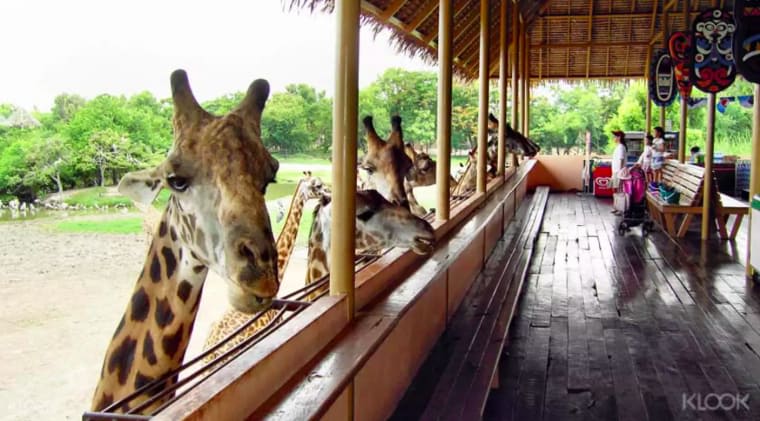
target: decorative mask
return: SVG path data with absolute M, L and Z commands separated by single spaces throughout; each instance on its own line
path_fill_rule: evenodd
M 675 99 L 676 93 L 676 89 L 674 73 L 673 62 L 669 54 L 664 50 L 660 50 L 655 53 L 650 69 L 649 92 L 650 97 L 657 106 L 665 107 L 671 104 Z
M 746 80 L 756 83 L 760 83 L 760 0 L 734 0 L 734 16 L 737 27 L 733 39 L 733 52 L 735 59 L 735 64 L 739 73 L 743 75 Z
M 700 14 L 693 23 L 694 44 L 693 49 L 693 73 L 695 86 L 702 91 L 708 93 L 714 93 L 722 91 L 732 84 L 736 76 L 736 72 L 732 48 L 732 43 L 735 27 L 732 16 L 729 12 L 719 9 L 710 9 Z
M 674 73 L 678 89 L 681 97 L 687 99 L 690 97 L 693 84 L 691 77 L 692 57 L 691 53 L 692 41 L 692 35 L 690 31 L 677 31 L 672 34 L 669 39 L 669 52 L 674 63 Z

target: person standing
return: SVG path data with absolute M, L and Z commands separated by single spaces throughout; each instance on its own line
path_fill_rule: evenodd
M 645 143 L 641 154 L 635 166 L 639 166 L 645 174 L 646 180 L 648 184 L 651 180 L 652 176 L 651 171 L 651 166 L 653 154 L 653 136 L 648 134 L 647 134 L 645 138 Z
M 654 128 L 653 151 L 651 168 L 653 172 L 653 178 L 657 183 L 661 183 L 662 177 L 662 168 L 664 164 L 665 154 L 664 129 L 659 126 Z
M 621 170 L 626 166 L 627 146 L 624 132 L 617 130 L 612 132 L 614 138 L 615 146 L 612 157 L 612 168 L 613 188 L 618 191 L 620 183 L 619 174 Z M 618 214 L 618 210 L 613 210 L 612 213 Z

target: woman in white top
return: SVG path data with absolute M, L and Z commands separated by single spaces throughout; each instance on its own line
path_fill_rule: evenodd
M 625 167 L 627 151 L 627 146 L 625 140 L 625 134 L 621 131 L 617 130 L 612 132 L 614 136 L 614 141 L 616 145 L 612 157 L 612 175 L 613 187 L 617 190 L 619 187 L 619 172 Z M 613 209 L 612 213 L 617 213 L 617 211 Z
M 654 150 L 652 145 L 653 141 L 653 136 L 649 135 L 646 135 L 644 148 L 636 164 L 638 166 L 645 172 L 647 182 L 651 182 L 651 167 L 653 155 Z

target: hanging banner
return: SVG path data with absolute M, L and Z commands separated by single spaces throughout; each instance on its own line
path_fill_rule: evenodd
M 736 26 L 736 30 L 733 41 L 733 50 L 734 58 L 738 72 L 747 80 L 754 83 L 760 83 L 760 0 L 734 0 L 734 14 Z
M 714 93 L 722 91 L 731 85 L 735 79 L 736 73 L 732 49 L 733 36 L 735 29 L 732 16 L 729 12 L 719 9 L 710 9 L 699 14 L 693 23 L 693 67 L 694 85 L 700 90 L 707 93 Z
M 738 96 L 738 101 L 742 107 L 747 108 L 752 108 L 754 104 L 754 97 L 751 95 L 747 95 L 743 96 Z
M 730 103 L 736 100 L 736 97 L 721 97 L 717 103 L 716 106 L 717 110 L 722 113 L 725 113 L 727 108 Z
M 657 106 L 664 107 L 668 106 L 675 100 L 676 94 L 676 86 L 674 74 L 673 61 L 668 53 L 664 50 L 658 50 L 655 54 L 650 69 L 649 92 L 650 98 Z
M 692 56 L 691 52 L 692 36 L 691 31 L 677 31 L 671 35 L 668 42 L 669 52 L 674 64 L 674 75 L 679 92 L 682 98 L 690 98 L 693 83 L 690 77 L 692 65 Z

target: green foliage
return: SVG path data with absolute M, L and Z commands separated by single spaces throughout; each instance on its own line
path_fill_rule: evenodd
M 70 205 L 84 206 L 89 208 L 97 206 L 102 207 L 106 206 L 113 207 L 117 205 L 128 206 L 132 206 L 132 200 L 117 193 L 111 193 L 106 187 L 95 187 L 83 189 L 65 199 L 65 202 Z

